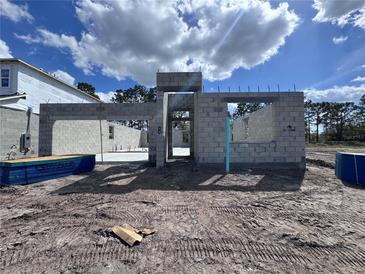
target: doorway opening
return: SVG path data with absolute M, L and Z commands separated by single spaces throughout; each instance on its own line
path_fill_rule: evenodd
M 190 125 L 190 121 L 174 121 L 172 127 L 172 156 L 175 157 L 189 157 L 190 155 L 190 142 L 191 138 L 190 133 L 191 129 Z
M 170 115 L 169 128 L 169 158 L 182 158 L 191 157 L 192 153 L 192 149 L 193 141 L 192 137 L 193 125 L 191 112 L 188 110 L 180 110 L 176 111 L 172 111 Z

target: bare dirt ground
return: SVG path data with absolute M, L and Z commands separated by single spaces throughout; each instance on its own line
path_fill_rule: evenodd
M 306 148 L 306 157 L 309 162 L 320 165 L 334 168 L 335 164 L 335 156 L 337 151 L 346 152 L 350 152 L 365 153 L 365 146 L 361 147 L 336 146 L 311 146 Z
M 200 273 L 364 273 L 365 265 L 365 190 L 345 186 L 335 177 L 333 169 L 308 163 L 305 173 L 294 171 L 266 171 L 254 170 L 226 175 L 214 171 L 196 172 L 187 164 L 177 163 L 163 170 L 129 165 L 110 166 L 100 164 L 93 172 L 26 186 L 0 188 L 1 207 L 0 212 L 0 273 Z M 158 229 L 158 233 L 146 237 L 138 246 L 128 247 L 110 232 L 111 226 L 128 223 L 136 227 L 152 226 Z

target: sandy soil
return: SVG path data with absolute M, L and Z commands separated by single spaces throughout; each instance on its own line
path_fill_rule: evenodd
M 309 146 L 311 147 L 306 147 L 306 155 L 307 161 L 318 165 L 325 166 L 333 168 L 335 167 L 335 156 L 337 151 L 346 152 L 350 152 L 365 153 L 365 146 L 363 147 L 358 147 L 336 146 Z
M 1 273 L 150 273 L 342 273 L 364 273 L 365 265 L 365 190 L 346 186 L 336 179 L 332 169 L 309 164 L 304 174 L 297 171 L 277 171 L 273 172 L 254 170 L 226 175 L 211 171 L 195 171 L 187 164 L 174 163 L 171 167 L 161 170 L 130 165 L 108 166 L 97 166 L 93 172 L 26 186 L 1 188 L 0 265 Z M 158 232 L 145 238 L 138 246 L 128 247 L 110 233 L 110 227 L 127 222 L 136 227 L 155 226 Z

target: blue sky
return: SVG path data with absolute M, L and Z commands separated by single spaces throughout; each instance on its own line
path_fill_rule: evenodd
M 88 82 L 94 85 L 98 92 L 105 93 L 132 86 L 138 82 L 153 86 L 155 70 L 203 70 L 205 91 L 230 90 L 257 90 L 277 89 L 278 83 L 281 90 L 293 89 L 294 83 L 297 90 L 305 90 L 308 97 L 314 100 L 357 100 L 365 91 L 365 1 L 357 0 L 345 5 L 339 0 L 335 6 L 323 1 L 273 1 L 266 3 L 254 0 L 244 1 L 231 1 L 229 8 L 220 3 L 202 4 L 185 1 L 180 5 L 167 0 L 169 8 L 149 4 L 122 4 L 117 1 L 15 1 L 1 0 L 0 27 L 1 57 L 14 56 L 57 75 L 66 80 Z M 212 16 L 210 11 L 216 11 L 217 15 Z

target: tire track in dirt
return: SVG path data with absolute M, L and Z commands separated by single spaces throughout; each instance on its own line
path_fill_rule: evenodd
M 135 263 L 139 260 L 141 256 L 141 252 L 136 249 L 129 248 L 120 243 L 116 242 L 112 242 L 108 241 L 108 242 L 100 246 L 93 245 L 89 246 L 86 246 L 76 249 L 70 256 L 73 265 L 87 265 L 102 262 L 114 260 L 122 261 L 124 263 Z
M 276 261 L 286 263 L 306 264 L 304 263 L 312 262 L 306 257 L 296 253 L 291 249 L 276 245 L 269 245 L 258 243 L 245 243 L 234 238 L 230 239 L 224 238 L 226 239 L 214 240 L 190 239 L 184 239 L 176 242 L 173 248 L 173 253 L 176 258 L 186 257 L 187 258 L 208 258 L 213 259 L 219 257 L 225 258 L 228 257 L 235 258 L 240 257 L 243 259 L 259 261 Z
M 322 259 L 330 258 L 334 259 L 333 264 L 337 267 L 347 266 L 360 267 L 365 267 L 365 253 L 361 251 L 354 251 L 347 248 L 338 247 L 334 248 L 330 247 L 290 247 L 282 245 L 277 245 L 257 243 L 246 243 L 236 239 L 222 239 L 218 241 L 195 239 L 184 239 L 175 243 L 172 252 L 176 258 L 202 258 L 229 257 L 240 257 L 244 259 L 259 261 L 273 261 L 303 265 L 307 263 L 312 263 Z
M 298 221 L 298 217 L 301 218 L 312 218 L 318 220 L 324 220 L 328 223 L 347 223 L 353 228 L 362 233 L 365 233 L 365 220 L 361 219 L 357 216 L 350 216 L 347 214 L 341 215 L 333 213 L 304 212 L 300 213 L 292 214 L 289 212 L 282 212 L 265 208 L 259 208 L 236 206 L 213 206 L 209 208 L 209 209 L 220 214 L 227 214 L 235 216 L 259 215 L 263 215 L 268 216 L 266 212 L 271 212 L 277 217 L 283 217 L 286 219 L 290 219 Z
M 330 257 L 337 259 L 335 264 L 340 266 L 342 265 L 359 267 L 365 267 L 365 252 L 361 251 L 356 251 L 356 252 L 347 248 L 331 247 L 306 247 L 305 246 L 304 251 L 311 255 L 313 258 Z
M 220 214 L 241 215 L 248 215 L 246 214 L 254 215 L 263 210 L 250 207 L 232 206 L 213 206 L 209 208 L 212 211 L 216 212 Z
M 11 265 L 16 265 L 14 264 L 22 263 L 25 261 L 33 260 L 37 255 L 37 254 L 41 253 L 45 251 L 45 249 L 40 249 L 34 246 L 31 247 L 27 246 L 29 247 L 24 247 L 20 249 L 14 250 L 1 251 L 0 254 L 0 269 L 3 268 L 3 269 Z
M 301 214 L 301 217 L 311 218 L 319 220 L 319 219 L 324 220 L 327 222 L 335 223 L 348 222 L 352 226 L 356 226 L 360 231 L 365 232 L 365 218 L 362 218 L 358 216 L 352 216 L 348 214 L 343 214 L 343 215 L 332 213 L 309 212 L 308 212 Z
M 305 265 L 309 263 L 327 262 L 329 257 L 334 266 L 340 268 L 344 266 L 361 267 L 365 267 L 365 252 L 341 247 L 318 247 L 304 246 L 290 247 L 286 245 L 279 245 L 248 242 L 244 242 L 237 238 L 207 239 L 194 239 L 186 238 L 171 242 L 151 242 L 142 249 L 136 247 L 130 248 L 118 242 L 108 241 L 102 245 L 97 245 L 91 244 L 77 247 L 69 252 L 62 252 L 59 249 L 60 254 L 68 254 L 61 256 L 54 256 L 50 263 L 53 267 L 57 266 L 59 270 L 69 265 L 87 266 L 102 262 L 117 260 L 127 264 L 133 264 L 138 262 L 142 256 L 149 257 L 150 250 L 154 250 L 155 254 L 171 254 L 174 259 L 212 259 L 227 258 L 266 262 L 269 261 L 287 264 Z M 0 266 L 4 269 L 18 264 L 22 265 L 27 260 L 31 266 L 34 259 L 42 253 L 48 252 L 45 250 L 39 250 L 33 247 L 14 250 L 7 252 L 1 252 Z
M 194 215 L 198 213 L 198 210 L 195 208 L 184 205 L 174 205 L 176 206 L 168 207 L 164 207 L 162 210 L 164 214 L 176 214 L 180 215 L 190 214 L 194 214 Z

